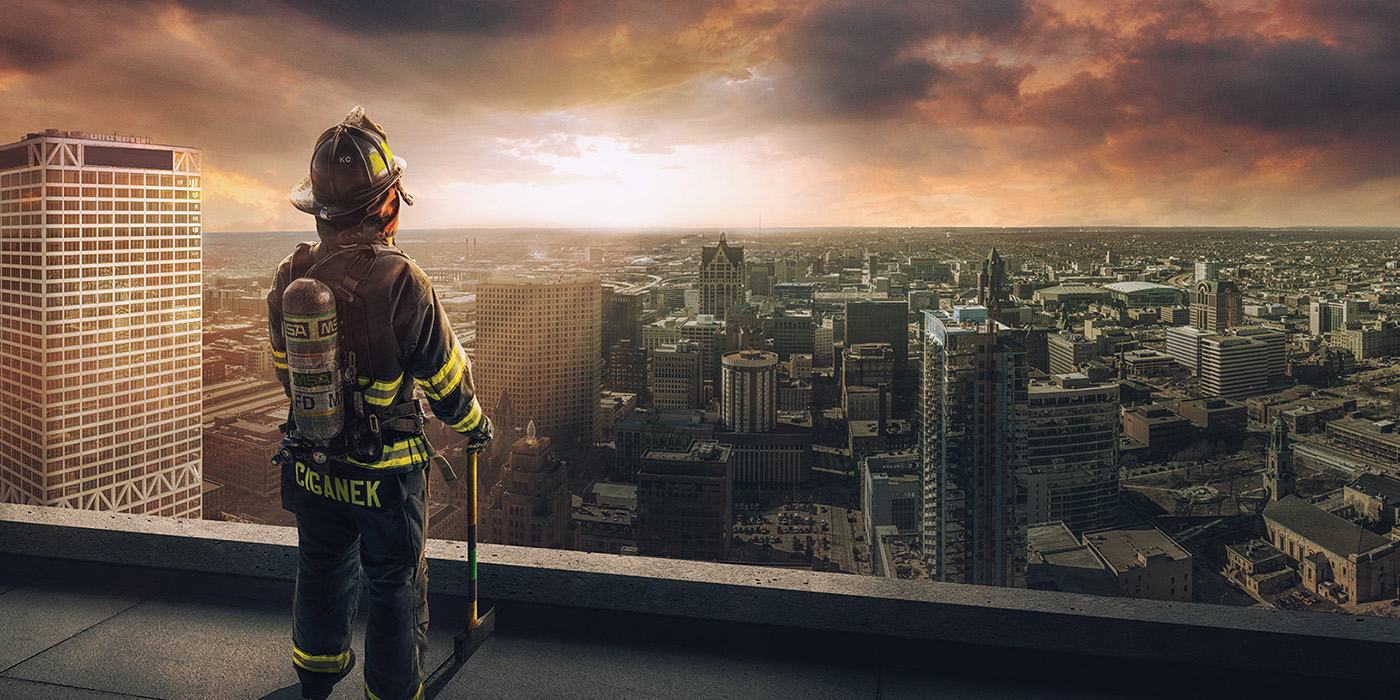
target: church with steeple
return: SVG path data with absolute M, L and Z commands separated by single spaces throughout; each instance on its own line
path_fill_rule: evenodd
M 1341 603 L 1360 602 L 1396 597 L 1400 571 L 1400 541 L 1365 528 L 1298 496 L 1295 491 L 1296 478 L 1285 426 L 1280 417 L 1271 425 L 1264 477 L 1264 485 L 1268 495 L 1261 517 L 1265 541 L 1285 556 L 1290 566 L 1295 569 L 1305 589 Z

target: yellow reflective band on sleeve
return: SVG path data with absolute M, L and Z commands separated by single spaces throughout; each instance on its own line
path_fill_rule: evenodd
M 398 392 L 402 382 L 402 373 L 392 381 L 383 381 L 375 382 L 364 389 L 364 397 L 366 402 L 372 405 L 384 407 L 391 405 Z M 362 377 L 362 381 L 368 381 Z
M 287 364 L 283 362 L 280 362 L 274 359 L 273 363 L 275 369 L 285 370 L 289 369 Z
M 278 351 L 274 346 L 271 350 L 272 355 L 276 358 L 281 359 L 285 359 L 287 356 L 286 352 Z
M 467 362 L 464 354 L 459 344 L 454 339 L 452 351 L 448 360 L 429 380 L 415 379 L 431 400 L 440 400 L 457 386 Z
M 471 430 L 477 427 L 481 420 L 482 414 L 478 401 L 473 397 L 471 404 L 471 408 L 465 417 L 450 426 L 454 430 L 460 432 L 466 430 Z
M 271 348 L 271 353 L 273 357 L 273 364 L 276 369 L 289 369 L 286 360 L 287 356 L 286 352 L 278 351 L 275 347 Z
M 310 655 L 294 647 L 294 665 L 309 671 L 323 673 L 338 673 L 344 670 L 349 663 L 350 651 L 335 655 Z
M 368 468 L 386 469 L 410 465 L 428 461 L 424 438 L 420 435 L 416 435 L 385 446 L 380 460 L 376 462 L 362 462 L 353 458 L 348 459 L 351 463 Z

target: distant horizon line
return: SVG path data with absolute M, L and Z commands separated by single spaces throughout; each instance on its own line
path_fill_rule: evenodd
M 855 225 L 732 227 L 707 226 L 535 226 L 457 227 L 400 229 L 397 234 L 469 232 L 545 232 L 574 231 L 600 233 L 714 233 L 741 232 L 761 235 L 795 232 L 855 230 L 886 231 L 936 231 L 959 232 L 1020 231 L 1123 231 L 1235 230 L 1270 231 L 1400 231 L 1400 222 L 1395 225 L 1301 225 L 1279 226 L 1237 225 L 1074 225 L 960 226 L 877 226 Z M 202 234 L 317 234 L 314 229 L 257 230 L 230 230 L 206 231 Z

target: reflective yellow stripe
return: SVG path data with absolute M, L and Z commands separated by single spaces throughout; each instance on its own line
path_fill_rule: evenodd
M 422 436 L 413 436 L 404 440 L 385 446 L 381 459 L 376 462 L 363 462 L 350 458 L 349 461 L 357 465 L 380 469 L 397 467 L 427 461 L 427 452 Z
M 471 403 L 471 408 L 465 417 L 450 426 L 453 429 L 459 432 L 465 430 L 470 430 L 476 428 L 480 421 L 482 414 L 479 404 L 474 397 Z
M 273 358 L 274 367 L 278 369 L 288 369 L 288 366 L 286 362 L 287 354 L 283 351 L 278 351 L 275 347 L 271 347 L 271 351 Z
M 308 671 L 328 673 L 337 673 L 345 669 L 349 662 L 350 650 L 336 655 L 310 655 L 294 647 L 294 664 Z
M 285 359 L 287 356 L 286 352 L 278 351 L 274 346 L 271 350 L 273 357 L 281 359 Z
M 455 387 L 466 364 L 465 356 L 461 348 L 454 339 L 452 351 L 448 360 L 433 377 L 427 380 L 416 379 L 417 383 L 421 386 L 431 399 L 439 400 Z
M 424 696 L 424 689 L 421 683 L 420 684 L 417 691 L 409 700 L 423 700 Z M 375 695 L 369 688 L 366 682 L 365 689 L 366 697 L 370 700 L 382 700 L 379 696 Z
M 273 362 L 275 368 L 284 370 L 288 369 L 288 365 L 283 362 L 279 362 L 274 359 Z
M 402 373 L 392 381 L 383 381 L 375 382 L 364 390 L 364 397 L 367 403 L 377 406 L 387 406 L 391 405 L 400 388 L 403 376 Z M 361 382 L 367 382 L 366 378 L 361 378 Z

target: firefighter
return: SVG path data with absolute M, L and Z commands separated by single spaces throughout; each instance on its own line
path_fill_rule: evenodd
M 294 622 L 292 659 L 305 698 L 324 698 L 355 665 L 350 632 L 364 578 L 369 600 L 364 651 L 365 696 L 377 700 L 423 698 L 428 621 L 425 554 L 427 466 L 436 454 L 423 436 L 424 418 L 413 387 L 421 388 L 433 415 L 466 437 L 467 451 L 480 451 L 491 441 L 492 425 L 475 398 L 471 368 L 423 271 L 393 244 L 401 206 L 413 204 L 401 183 L 406 161 L 390 152 L 385 131 L 355 107 L 342 123 L 323 132 L 313 148 L 309 174 L 290 193 L 291 204 L 315 217 L 319 243 L 301 245 L 279 265 L 267 302 L 274 367 L 293 403 L 280 456 L 283 506 L 298 516 L 299 566 L 293 603 Z M 305 304 L 321 306 L 308 316 Z

